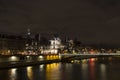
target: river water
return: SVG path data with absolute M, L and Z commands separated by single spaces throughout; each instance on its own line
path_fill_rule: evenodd
M 81 60 L 80 62 L 66 63 L 56 63 L 48 64 L 33 66 L 24 67 L 18 68 L 4 69 L 0 70 L 0 80 L 120 80 L 120 62 L 119 62 L 120 60 L 117 60 L 113 59 L 115 60 L 109 59 L 111 60 L 106 60 L 102 59 L 104 60 L 92 59 L 88 59 L 86 60 Z

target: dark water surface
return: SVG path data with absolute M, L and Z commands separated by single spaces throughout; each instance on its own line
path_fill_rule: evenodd
M 75 63 L 55 63 L 42 65 L 34 66 L 23 67 L 19 68 L 5 69 L 0 70 L 0 80 L 120 80 L 120 64 L 119 60 L 114 61 L 112 60 L 105 61 L 105 60 L 100 61 L 102 60 L 88 59 L 90 60 L 82 60 L 82 61 L 78 63 L 79 62 Z

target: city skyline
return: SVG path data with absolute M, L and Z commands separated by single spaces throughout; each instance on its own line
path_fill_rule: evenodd
M 14 0 L 8 1 L 10 0 L 1 0 L 0 3 L 0 32 L 6 32 L 22 34 L 22 33 L 26 32 L 27 28 L 30 28 L 32 33 L 37 33 L 54 34 L 56 33 L 62 37 L 69 36 L 67 37 L 73 38 L 77 38 L 81 41 L 85 42 L 86 43 L 104 43 L 120 45 L 120 40 L 119 36 L 120 32 L 119 33 L 120 27 L 119 28 L 120 24 L 119 22 L 120 20 L 119 10 L 120 6 L 119 7 L 120 1 L 116 0 L 91 0 L 93 1 L 87 0 L 83 0 L 85 1 L 79 0 L 74 1 L 70 0 L 62 0 L 54 1 L 56 0 L 49 1 L 45 1 L 33 0 L 35 1 L 29 0 L 30 1 L 24 0 L 20 0 L 18 1 Z

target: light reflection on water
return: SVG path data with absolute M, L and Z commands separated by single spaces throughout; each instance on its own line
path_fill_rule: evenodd
M 82 72 L 83 80 L 86 80 L 87 77 L 86 76 L 88 73 L 88 64 L 81 64 L 81 68 Z
M 42 71 L 44 70 L 44 65 L 42 63 L 39 67 L 39 70 Z
M 16 80 L 17 75 L 16 70 L 18 69 L 14 68 L 12 69 L 11 69 L 8 71 L 10 79 L 11 80 Z
M 120 65 L 119 61 L 116 65 L 116 63 L 112 63 L 112 65 L 109 65 L 109 63 L 100 63 L 96 62 L 99 60 L 90 59 L 92 60 L 87 60 L 85 61 L 84 59 L 83 63 L 81 60 L 81 63 L 55 63 L 42 65 L 36 66 L 31 66 L 19 68 L 8 69 L 0 70 L 0 80 L 113 80 L 115 77 L 115 80 L 120 80 L 120 75 L 119 77 L 120 69 L 119 67 Z M 5 76 L 7 77 L 4 77 Z
M 59 64 L 57 63 L 52 63 L 54 64 L 50 64 L 46 65 L 46 79 L 49 80 L 60 80 L 60 75 Z
M 101 80 L 107 80 L 106 75 L 107 77 L 106 73 L 107 75 L 106 70 L 106 65 L 105 64 L 101 64 L 100 67 L 100 69 L 101 73 L 100 71 L 101 75 Z
M 91 59 L 89 63 L 89 72 L 90 80 L 96 80 L 95 77 L 96 79 L 95 75 L 96 77 L 95 68 L 95 61 L 94 63 L 95 59 Z
M 33 74 L 34 76 L 32 66 L 28 66 L 30 67 L 27 67 L 27 75 L 30 80 L 33 80 Z

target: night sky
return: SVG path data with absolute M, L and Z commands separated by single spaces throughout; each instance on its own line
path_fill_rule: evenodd
M 33 33 L 36 32 L 38 33 L 53 34 L 55 33 L 62 37 L 69 36 L 67 37 L 74 38 L 76 37 L 83 42 L 88 43 L 100 43 L 119 44 L 120 46 L 120 0 L 0 0 L 0 32 L 20 33 L 20 34 L 25 32 L 28 29 L 26 28 L 30 28 Z

